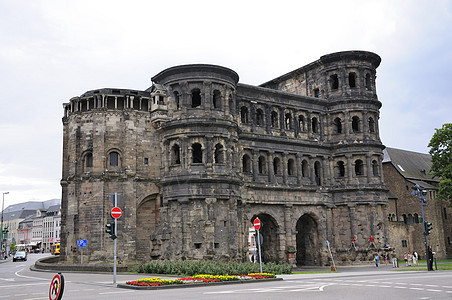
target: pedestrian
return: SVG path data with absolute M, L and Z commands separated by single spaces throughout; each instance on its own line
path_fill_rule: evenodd
M 410 253 L 408 253 L 408 266 L 411 266 L 412 258 L 412 254 Z
M 433 271 L 433 259 L 434 251 L 433 253 L 432 248 L 430 245 L 428 248 L 428 262 L 427 262 L 429 265 L 429 269 Z
M 387 263 L 388 256 L 386 253 L 384 256 L 385 266 Z
M 354 236 L 351 241 L 351 246 L 350 250 L 352 250 L 352 248 L 356 251 L 357 250 L 356 245 L 356 241 Z
M 378 267 L 379 259 L 378 252 L 375 256 L 375 260 L 374 258 L 375 262 L 377 268 Z
M 370 236 L 369 241 L 369 247 L 373 247 L 372 246 L 376 249 L 375 240 L 373 236 Z
M 414 252 L 414 255 L 413 255 L 415 259 L 416 263 L 415 261 L 415 265 L 418 265 L 418 254 L 415 250 Z
M 406 252 L 404 255 L 404 258 L 406 266 L 408 266 L 408 256 Z
M 393 268 L 397 268 L 397 259 L 395 251 L 392 253 L 392 260 Z

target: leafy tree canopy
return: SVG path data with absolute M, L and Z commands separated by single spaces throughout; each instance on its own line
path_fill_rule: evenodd
M 439 186 L 438 199 L 448 199 L 452 202 L 452 123 L 448 123 L 443 125 L 441 129 L 436 129 L 434 134 L 428 145 L 431 148 L 429 152 L 432 158 L 432 165 L 430 171 L 433 176 L 442 177 Z

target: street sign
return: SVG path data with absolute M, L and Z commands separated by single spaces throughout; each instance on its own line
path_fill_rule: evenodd
M 254 220 L 254 224 L 253 224 L 255 229 L 258 230 L 259 230 L 261 226 L 261 222 L 260 222 L 259 218 L 257 218 Z
M 51 282 L 49 292 L 49 299 L 52 300 L 58 300 L 62 299 L 62 297 L 64 289 L 64 278 L 62 274 L 58 272 L 58 274 L 54 276 Z
M 120 217 L 121 217 L 122 213 L 121 209 L 118 207 L 113 207 L 111 211 L 111 216 L 116 219 Z
M 87 240 L 77 240 L 77 247 L 87 247 Z

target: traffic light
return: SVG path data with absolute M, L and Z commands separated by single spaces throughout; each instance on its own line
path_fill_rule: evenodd
M 106 226 L 106 233 L 108 233 L 110 235 L 109 238 L 113 239 L 113 240 L 117 238 L 115 234 L 115 228 L 114 223 L 107 223 Z
M 8 227 L 9 226 L 5 226 L 4 231 L 2 231 L 6 234 L 9 232 Z
M 428 222 L 424 222 L 424 234 L 427 235 L 431 234 L 432 228 L 432 223 Z

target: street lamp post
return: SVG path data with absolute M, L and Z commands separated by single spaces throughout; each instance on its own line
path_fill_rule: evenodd
M 4 202 L 5 194 L 9 194 L 9 192 L 3 192 L 2 208 L 1 219 L 1 234 L 0 247 L 0 251 L 3 259 L 3 243 L 4 235 L 3 220 Z
M 427 263 L 427 267 L 428 271 L 432 271 L 429 261 L 429 255 L 427 239 L 427 231 L 424 213 L 424 209 L 423 208 L 425 204 L 426 206 L 426 199 L 425 197 L 427 193 L 426 190 L 424 190 L 417 184 L 412 187 L 413 190 L 415 190 L 411 193 L 414 195 L 420 200 L 421 206 L 422 215 L 423 229 L 424 240 L 426 257 Z

